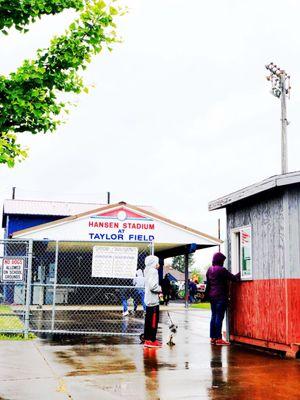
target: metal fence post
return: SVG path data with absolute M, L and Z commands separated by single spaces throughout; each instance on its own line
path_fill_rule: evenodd
M 55 312 L 56 294 L 57 279 L 58 261 L 58 241 L 56 241 L 55 258 L 55 262 L 54 269 L 55 267 L 54 274 L 53 293 L 52 311 L 51 324 L 51 329 L 52 333 L 54 331 L 55 321 Z
M 188 308 L 189 292 L 189 287 L 188 283 L 189 275 L 189 255 L 190 254 L 186 253 L 184 255 L 185 276 L 185 306 L 186 310 Z
M 33 240 L 29 239 L 28 257 L 27 268 L 27 278 L 26 293 L 26 297 L 25 318 L 25 326 L 24 333 L 25 339 L 28 339 L 29 327 L 30 308 L 31 298 L 31 290 L 32 270 L 32 258 L 33 244 Z
M 152 242 L 154 241 L 150 242 L 150 255 L 154 255 L 154 242 Z

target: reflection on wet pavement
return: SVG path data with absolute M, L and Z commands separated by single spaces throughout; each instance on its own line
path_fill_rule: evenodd
M 143 310 L 136 311 L 134 315 L 130 317 L 123 318 L 121 310 L 83 310 L 77 309 L 56 310 L 55 315 L 54 330 L 58 331 L 81 332 L 100 332 L 109 334 L 122 332 L 123 333 L 135 335 L 143 330 Z M 46 331 L 52 329 L 52 310 L 31 310 L 30 325 L 31 330 Z
M 86 391 L 87 388 L 104 391 L 111 399 L 173 399 L 210 399 L 217 400 L 221 399 L 240 400 L 251 399 L 258 400 L 263 399 L 300 400 L 300 360 L 285 360 L 276 355 L 261 353 L 237 346 L 225 347 L 210 346 L 208 338 L 209 313 L 203 310 L 173 311 L 172 316 L 179 328 L 174 340 L 176 344 L 172 349 L 167 344 L 169 333 L 166 316 L 163 312 L 158 334 L 164 345 L 162 349 L 144 349 L 137 337 L 120 337 L 114 336 L 98 338 L 80 338 L 75 336 L 52 342 L 46 340 L 41 342 L 41 350 L 46 357 L 56 364 L 56 369 L 69 385 L 76 383 Z
M 276 355 L 259 352 L 239 346 L 223 347 L 210 346 L 208 337 L 210 313 L 204 310 L 176 310 L 170 311 L 178 330 L 174 338 L 175 346 L 171 348 L 165 344 L 169 341 L 168 319 L 166 313 L 162 311 L 158 333 L 158 337 L 164 344 L 161 349 L 144 349 L 137 336 L 76 336 L 78 335 L 46 337 L 30 342 L 0 343 L 0 398 L 14 400 L 33 399 L 54 400 L 58 399 L 81 400 L 192 400 L 196 399 L 217 400 L 300 400 L 300 360 L 285 360 Z M 136 316 L 122 321 L 118 318 L 118 324 L 130 326 L 137 325 L 141 329 L 143 322 L 142 317 Z M 96 324 L 101 316 L 98 312 Z

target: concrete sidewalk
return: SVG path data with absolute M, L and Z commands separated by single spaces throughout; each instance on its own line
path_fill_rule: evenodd
M 258 400 L 267 398 L 285 400 L 299 400 L 300 386 L 300 360 L 283 360 L 278 357 L 248 350 L 235 346 L 228 348 L 210 346 L 208 338 L 209 312 L 202 310 L 172 310 L 172 317 L 179 326 L 178 333 L 175 338 L 176 345 L 170 349 L 166 344 L 161 350 L 144 349 L 136 337 L 104 337 L 97 340 L 90 338 L 79 341 L 76 336 L 55 342 L 39 339 L 29 342 L 0 342 L 0 400 L 54 400 L 58 399 L 89 400 L 127 400 L 159 399 L 163 400 L 202 399 Z M 163 311 L 158 334 L 165 344 L 168 340 L 169 332 L 167 324 L 167 316 Z

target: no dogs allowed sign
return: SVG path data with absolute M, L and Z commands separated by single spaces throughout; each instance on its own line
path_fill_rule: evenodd
M 5 282 L 22 282 L 24 278 L 24 259 L 22 258 L 3 258 L 2 269 L 2 281 Z

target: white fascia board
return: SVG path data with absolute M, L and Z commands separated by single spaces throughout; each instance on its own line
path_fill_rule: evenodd
M 38 225 L 34 227 L 32 227 L 32 230 L 27 230 L 26 228 L 26 232 L 17 235 L 13 234 L 14 239 L 15 238 L 24 237 L 28 237 L 28 235 L 31 235 L 37 232 L 39 232 L 51 229 L 55 227 L 59 227 L 62 225 L 72 223 L 79 220 L 87 218 L 93 215 L 95 215 L 94 209 L 92 212 L 86 215 L 80 217 L 79 214 L 78 217 L 76 215 L 65 218 L 71 218 L 67 221 L 64 221 L 64 217 L 63 219 L 59 219 L 56 221 L 50 222 L 48 226 L 42 226 L 46 224 L 44 224 Z M 112 211 L 120 207 L 115 206 L 117 207 L 110 208 L 109 211 Z
M 89 240 L 85 233 L 87 233 L 85 225 L 81 222 L 96 214 L 92 211 L 90 214 L 77 218 L 73 218 L 67 221 L 60 220 L 55 224 L 34 229 L 12 236 L 15 238 L 29 238 L 40 240 L 44 239 L 53 240 L 73 240 L 84 241 Z M 159 243 L 169 242 L 182 244 L 195 243 L 205 245 L 218 245 L 219 242 L 201 235 L 179 226 L 152 216 L 129 207 L 123 206 L 123 208 L 141 215 L 149 219 L 149 217 L 157 224 L 156 229 L 156 240 L 153 241 Z M 110 209 L 110 211 L 120 208 L 119 206 Z M 75 226 L 72 228 L 70 227 L 70 223 Z
M 225 206 L 244 199 L 250 197 L 254 195 L 270 189 L 276 187 L 276 183 L 275 179 L 271 179 L 273 180 L 264 181 L 259 184 L 255 184 L 225 196 L 213 201 L 209 202 L 209 206 L 208 208 L 210 212 L 217 209 L 224 208 Z
M 209 211 L 211 211 L 225 207 L 230 204 L 254 195 L 271 189 L 275 187 L 283 186 L 300 183 L 300 171 L 288 173 L 287 174 L 277 175 L 273 176 L 262 181 L 222 197 L 210 202 L 208 207 Z

